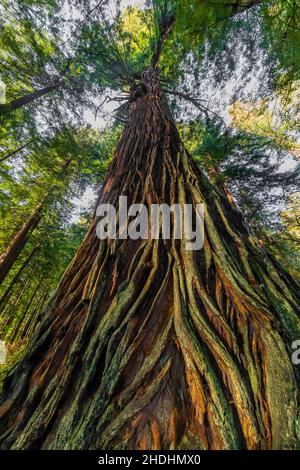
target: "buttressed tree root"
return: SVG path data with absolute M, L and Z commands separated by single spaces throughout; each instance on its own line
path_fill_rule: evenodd
M 96 219 L 64 276 L 42 319 L 25 355 L 6 378 L 0 409 L 0 442 L 3 449 L 290 449 L 297 447 L 297 383 L 290 357 L 290 347 L 293 340 L 300 337 L 300 326 L 297 299 L 299 292 L 295 282 L 259 245 L 247 229 L 239 213 L 196 167 L 182 143 L 154 72 L 151 68 L 142 75 L 140 90 L 133 98 L 129 117 L 108 172 L 99 201 L 117 205 L 119 196 L 127 195 L 129 204 L 141 203 L 149 207 L 154 203 L 205 203 L 205 241 L 202 250 L 187 251 L 184 240 L 170 239 L 148 240 L 99 240 L 96 235 Z

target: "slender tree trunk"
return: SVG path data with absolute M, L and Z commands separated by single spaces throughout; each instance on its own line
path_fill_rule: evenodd
M 42 278 L 41 278 L 35 288 L 33 292 L 27 305 L 17 321 L 16 325 L 15 325 L 10 333 L 8 340 L 11 344 L 14 343 L 17 338 L 18 338 L 19 332 L 25 319 L 27 314 L 38 291 L 40 286 L 40 282 L 42 281 Z
M 29 237 L 32 232 L 38 225 L 41 219 L 43 210 L 46 202 L 49 196 L 57 185 L 53 185 L 48 191 L 46 195 L 43 199 L 38 205 L 33 213 L 29 219 L 21 228 L 9 244 L 5 250 L 0 257 L 0 286 L 3 281 L 24 247 Z M 62 178 L 64 177 L 66 171 L 72 162 L 72 159 L 68 158 L 62 165 L 61 171 L 59 176 Z
M 12 304 L 8 303 L 5 308 L 2 315 L 1 324 L 1 330 L 5 327 L 5 326 L 9 325 L 7 329 L 6 330 L 8 330 L 13 322 L 17 311 L 18 311 L 18 306 L 21 300 L 23 295 L 26 291 L 29 286 L 32 279 L 32 275 L 33 271 L 32 269 L 28 274 L 25 280 L 21 285 L 17 292 L 16 293 L 14 298 Z M 7 331 L 4 335 L 4 336 L 7 335 Z M 3 333 L 2 330 L 1 334 Z
M 19 269 L 7 288 L 3 294 L 0 299 L 0 309 L 3 304 L 8 299 L 11 294 L 12 289 L 18 280 L 19 280 L 20 276 L 25 269 L 29 264 L 31 260 L 35 255 L 37 252 L 39 247 L 37 245 L 32 251 L 28 257 L 26 258 L 24 262 Z M 0 315 L 1 317 L 1 313 L 0 311 Z
M 33 307 L 21 333 L 20 336 L 22 339 L 28 337 L 30 337 L 31 334 L 35 329 L 40 320 L 39 316 L 42 310 L 45 303 L 49 297 L 49 294 L 50 290 L 46 287 L 45 293 L 44 294 L 41 298 L 39 302 L 38 300 Z M 41 288 L 44 289 L 44 287 Z
M 35 139 L 32 139 L 28 141 L 28 142 L 14 150 L 5 155 L 4 157 L 0 158 L 0 163 L 4 162 L 5 161 L 11 157 L 15 155 L 22 150 L 32 143 Z
M 296 447 L 297 385 L 290 357 L 290 343 L 300 335 L 297 299 L 299 291 L 294 282 L 262 249 L 248 232 L 239 213 L 199 170 L 183 146 L 154 72 L 150 69 L 143 76 L 140 97 L 132 103 L 132 109 L 102 190 L 101 203 L 109 202 L 117 207 L 119 194 L 128 196 L 128 204 L 141 203 L 149 207 L 154 203 L 205 204 L 205 241 L 202 250 L 188 251 L 186 241 L 174 239 L 174 226 L 170 239 L 97 239 L 95 220 L 50 303 L 24 357 L 6 378 L 0 409 L 0 445 L 5 449 L 237 449 L 292 448 Z
M 224 2 L 224 8 L 231 8 L 231 16 L 233 16 L 255 6 L 263 3 L 263 0 L 233 0 L 229 2 Z M 219 5 L 218 5 L 220 10 L 222 10 L 222 4 L 221 4 Z
M 23 225 L 8 245 L 4 252 L 0 255 L 0 286 L 2 282 L 3 282 L 20 253 L 24 247 L 29 237 L 32 232 L 38 225 L 41 219 L 43 206 L 43 202 L 40 202 L 26 223 L 23 224 Z
M 0 104 L 0 116 L 15 110 L 28 104 L 58 88 L 62 86 L 65 82 L 64 80 L 60 80 L 42 89 L 38 90 L 16 99 L 8 103 Z

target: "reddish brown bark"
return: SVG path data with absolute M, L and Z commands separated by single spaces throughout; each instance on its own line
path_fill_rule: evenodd
M 186 240 L 175 240 L 173 232 L 170 240 L 98 240 L 95 229 L 98 220 L 94 220 L 84 241 L 66 272 L 56 293 L 49 305 L 24 357 L 6 379 L 0 407 L 0 444 L 2 448 L 91 449 L 231 449 L 292 448 L 296 446 L 297 385 L 289 354 L 289 344 L 300 332 L 297 300 L 299 292 L 294 282 L 261 248 L 248 232 L 240 215 L 223 194 L 214 188 L 195 165 L 183 146 L 154 72 L 151 68 L 143 75 L 139 97 L 132 105 L 132 109 L 103 186 L 100 202 L 109 202 L 117 207 L 119 194 L 127 195 L 129 204 L 178 203 L 205 204 L 205 242 L 202 250 L 190 251 L 186 249 Z

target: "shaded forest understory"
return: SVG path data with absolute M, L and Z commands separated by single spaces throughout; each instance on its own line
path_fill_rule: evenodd
M 66 29 L 64 21 L 55 29 L 45 25 L 59 4 L 33 14 L 15 2 L 15 17 L 4 19 L 1 39 L 4 49 L 6 103 L 1 106 L 0 198 L 3 223 L 0 262 L 0 338 L 9 348 L 8 363 L 0 368 L 0 380 L 4 384 L 0 398 L 0 449 L 298 449 L 300 440 L 299 397 L 299 366 L 292 361 L 293 342 L 300 339 L 299 300 L 299 213 L 297 185 L 299 153 L 299 107 L 297 29 L 291 19 L 299 20 L 298 8 L 279 2 L 275 9 L 274 2 L 204 2 L 201 6 L 191 1 L 153 1 L 149 7 L 123 7 L 112 20 L 111 6 L 87 2 L 66 50 L 54 39 Z M 158 239 L 98 239 L 96 206 L 110 202 L 117 210 L 120 195 L 127 196 L 129 205 L 142 204 L 150 210 L 152 204 L 204 205 L 204 247 L 190 251 L 186 238 L 176 238 L 174 222 L 169 239 L 164 239 L 161 219 Z M 248 65 L 245 69 L 251 78 L 258 63 L 267 89 L 255 101 L 240 99 L 237 91 L 228 108 L 230 124 L 204 98 L 208 88 L 228 83 L 239 66 L 234 50 L 238 47 Z M 85 108 L 93 107 L 96 115 L 113 98 L 118 104 L 110 123 L 100 130 L 86 126 L 82 118 Z M 71 218 L 75 200 L 91 187 L 95 196 L 88 208 L 75 220 Z M 289 23 L 285 32 L 287 44 L 275 42 L 283 19 Z M 7 38 L 16 20 L 22 33 Z M 201 87 L 211 66 L 211 85 Z M 236 72 L 241 88 L 246 87 L 240 72 Z M 286 48 L 293 47 L 293 57 L 287 57 Z M 28 62 L 31 66 L 32 82 L 28 81 Z M 245 46 L 251 49 L 249 59 Z

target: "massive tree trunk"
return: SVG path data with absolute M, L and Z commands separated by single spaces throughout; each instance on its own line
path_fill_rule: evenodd
M 143 76 L 140 92 L 136 93 L 128 120 L 103 187 L 100 203 L 109 202 L 117 207 L 119 195 L 127 195 L 129 204 L 178 203 L 205 203 L 205 241 L 202 250 L 187 251 L 186 240 L 168 239 L 131 239 L 101 240 L 97 238 L 95 220 L 50 303 L 24 357 L 6 378 L 0 409 L 0 441 L 2 448 L 25 449 L 35 448 L 52 449 L 235 449 L 296 448 L 297 386 L 289 351 L 292 340 L 300 337 L 300 326 L 297 314 L 297 288 L 293 280 L 265 253 L 248 232 L 239 213 L 196 167 L 182 144 L 153 70 L 149 69 Z
M 38 225 L 41 219 L 43 206 L 43 202 L 40 202 L 26 223 L 25 222 L 10 242 L 7 247 L 4 251 L 0 256 L 0 286 L 2 282 L 3 282 L 20 253 L 24 247 L 29 237 L 32 232 Z

